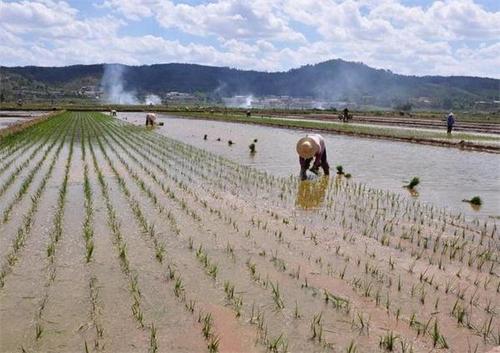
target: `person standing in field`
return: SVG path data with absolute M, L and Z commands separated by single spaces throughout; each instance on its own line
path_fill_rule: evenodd
M 318 175 L 319 167 L 323 168 L 324 175 L 329 176 L 329 166 L 327 158 L 326 148 L 324 138 L 319 134 L 308 134 L 307 136 L 302 138 L 297 142 L 296 149 L 299 156 L 299 161 L 301 169 L 300 172 L 300 176 L 301 180 L 307 180 L 307 171 L 314 158 L 314 161 L 310 171 Z
M 453 127 L 456 121 L 454 116 L 452 112 L 451 111 L 448 115 L 447 120 L 447 133 L 450 134 L 451 134 Z
M 349 119 L 349 111 L 347 107 L 345 109 L 344 107 L 343 114 L 343 122 L 347 122 Z

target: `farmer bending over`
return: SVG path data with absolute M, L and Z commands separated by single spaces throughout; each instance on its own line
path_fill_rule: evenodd
M 296 149 L 299 156 L 299 160 L 301 168 L 300 175 L 302 181 L 308 178 L 306 173 L 314 157 L 314 162 L 310 170 L 312 173 L 318 174 L 319 167 L 321 166 L 325 175 L 329 175 L 329 166 L 327 159 L 326 148 L 324 138 L 318 134 L 310 134 L 302 138 L 297 143 Z
M 156 115 L 153 113 L 148 113 L 146 116 L 146 126 L 150 125 L 153 126 L 155 125 Z

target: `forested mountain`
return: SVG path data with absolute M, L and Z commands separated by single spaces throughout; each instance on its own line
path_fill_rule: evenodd
M 300 97 L 310 97 L 332 101 L 338 100 L 355 102 L 368 101 L 372 104 L 384 106 L 411 100 L 431 98 L 438 105 L 459 105 L 467 106 L 479 101 L 491 101 L 500 99 L 500 79 L 454 76 L 450 77 L 436 76 L 407 76 L 395 74 L 388 70 L 374 69 L 361 63 L 348 62 L 341 60 L 331 60 L 314 65 L 309 65 L 283 72 L 269 72 L 247 71 L 229 68 L 177 63 L 136 66 L 113 64 L 79 65 L 63 67 L 1 67 L 2 90 L 10 90 L 5 94 L 16 95 L 16 82 L 26 88 L 26 81 L 31 83 L 33 87 L 41 87 L 46 90 L 55 89 L 70 91 L 88 85 L 103 86 L 103 79 L 118 80 L 124 91 L 132 91 L 139 95 L 155 94 L 160 96 L 171 91 L 192 93 L 199 92 L 215 100 L 224 96 L 244 95 L 265 96 L 270 95 Z M 106 74 L 112 68 L 113 75 Z

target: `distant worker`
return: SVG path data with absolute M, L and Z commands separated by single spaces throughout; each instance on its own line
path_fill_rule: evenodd
M 324 175 L 329 176 L 329 166 L 327 158 L 326 148 L 324 138 L 318 134 L 310 134 L 302 138 L 297 142 L 296 149 L 299 156 L 299 161 L 301 169 L 300 172 L 300 176 L 301 180 L 307 180 L 307 171 L 314 157 L 314 161 L 310 171 L 316 174 L 318 174 L 319 167 L 321 166 L 324 172 Z
M 448 115 L 447 120 L 447 133 L 450 134 L 451 134 L 452 131 L 455 123 L 456 121 L 454 116 L 452 112 L 451 111 Z
M 113 116 L 117 116 L 117 111 L 115 110 L 111 110 L 111 115 Z
M 347 122 L 349 119 L 349 111 L 347 107 L 345 109 L 344 107 L 343 114 L 343 122 Z
M 150 113 L 146 114 L 146 126 L 154 126 L 155 124 L 156 119 L 156 115 L 153 113 Z

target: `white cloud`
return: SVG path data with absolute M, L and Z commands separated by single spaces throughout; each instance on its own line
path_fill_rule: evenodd
M 128 19 L 135 20 L 139 20 L 144 17 L 149 17 L 153 15 L 154 9 L 157 5 L 157 0 L 106 0 L 101 4 L 96 4 L 96 7 L 101 8 L 105 8 L 114 9 L 125 16 Z
M 102 11 L 100 16 L 93 17 L 65 1 L 51 0 L 22 0 L 5 2 L 0 0 L 0 29 L 3 33 L 0 51 L 0 62 L 4 65 L 61 65 L 78 63 L 117 62 L 129 64 L 148 64 L 164 62 L 186 62 L 262 70 L 281 70 L 335 58 L 358 61 L 380 68 L 386 68 L 404 74 L 463 74 L 500 77 L 500 11 L 488 11 L 472 0 L 453 0 L 437 1 L 426 7 L 405 5 L 398 0 L 256 0 L 252 2 L 240 0 L 219 0 L 197 5 L 178 3 L 166 0 L 96 0 L 95 11 Z M 148 34 L 136 34 L 127 27 L 131 21 L 136 28 L 145 19 L 156 21 L 158 28 Z M 189 34 L 179 38 L 166 36 L 159 28 L 172 29 Z
M 225 0 L 219 0 L 211 3 L 199 5 L 175 4 L 170 1 L 160 1 L 156 17 L 159 23 L 166 28 L 174 27 L 191 34 L 198 35 L 214 35 L 225 40 L 230 39 L 253 40 L 261 39 L 304 42 L 305 38 L 302 34 L 294 30 L 289 26 L 286 18 L 278 16 L 272 1 L 259 0 L 251 1 Z

